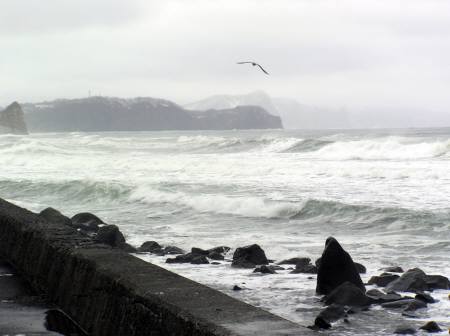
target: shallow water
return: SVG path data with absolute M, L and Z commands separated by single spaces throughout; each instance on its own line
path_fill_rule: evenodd
M 334 235 L 355 259 L 368 267 L 368 275 L 378 274 L 381 266 L 400 265 L 406 268 L 419 266 L 427 272 L 450 276 L 450 129 L 353 131 L 256 131 L 33 134 L 29 136 L 0 135 L 0 157 L 3 163 L 0 175 L 0 196 L 37 212 L 50 205 L 69 215 L 82 211 L 92 211 L 109 223 L 119 225 L 131 244 L 138 245 L 148 239 L 189 249 L 193 246 L 205 248 L 221 245 L 235 247 L 256 243 L 262 246 L 269 258 L 278 260 L 296 256 L 316 258 L 320 256 L 326 237 Z M 303 324 L 310 324 L 321 307 L 314 295 L 315 279 L 308 279 L 308 275 L 281 274 L 255 277 L 249 270 L 230 269 L 229 264 L 202 266 L 165 264 L 163 258 L 151 256 L 142 257 L 246 301 Z M 376 311 L 352 317 L 353 325 L 338 324 L 334 330 L 338 334 L 390 334 L 392 329 L 381 330 L 377 319 L 397 321 L 399 313 Z M 425 312 L 438 321 L 450 324 L 450 302 L 444 292 L 435 294 L 443 300 Z M 239 284 L 249 289 L 239 292 L 230 291 L 234 284 Z

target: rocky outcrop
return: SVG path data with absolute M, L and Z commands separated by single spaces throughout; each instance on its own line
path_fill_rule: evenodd
M 365 288 L 354 263 L 351 257 L 341 246 L 335 238 L 331 237 L 326 240 L 326 244 L 318 269 L 316 292 L 319 294 L 328 294 L 340 285 L 347 281 L 354 284 L 357 287 L 363 292 L 365 292 Z
M 25 121 L 24 114 L 20 105 L 16 101 L 10 105 L 4 110 L 0 112 L 0 133 L 24 134 L 28 134 L 28 130 Z
M 256 244 L 237 248 L 233 255 L 232 267 L 241 268 L 253 268 L 257 265 L 267 265 L 269 262 L 262 248 Z
M 201 111 L 193 111 L 187 110 L 176 104 L 167 100 L 151 98 L 140 98 L 126 99 L 107 97 L 92 97 L 83 99 L 59 100 L 35 104 L 24 104 L 25 115 L 31 131 L 47 132 L 98 131 L 140 131 L 163 130 L 215 130 L 283 128 L 280 117 L 271 115 L 261 107 L 253 106 L 240 106 L 232 109 Z

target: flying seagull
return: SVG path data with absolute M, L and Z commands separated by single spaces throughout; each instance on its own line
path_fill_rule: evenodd
M 254 66 L 258 66 L 265 74 L 269 75 L 269 73 L 259 64 L 255 62 L 251 61 L 246 61 L 242 62 L 237 62 L 237 64 L 252 64 Z

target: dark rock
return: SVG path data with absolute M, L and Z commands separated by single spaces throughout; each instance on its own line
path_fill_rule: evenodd
M 309 264 L 297 264 L 295 269 L 291 272 L 289 273 L 294 274 L 304 273 L 311 274 L 317 274 L 317 268 L 315 265 Z
M 184 250 L 180 248 L 175 246 L 169 246 L 171 245 L 164 247 L 160 253 L 157 254 L 164 255 L 168 255 L 166 254 L 173 255 L 180 254 L 184 254 L 185 252 Z
M 194 254 L 207 256 L 209 253 L 209 251 L 205 250 L 204 250 L 200 248 L 193 247 L 191 250 L 191 253 Z
M 177 255 L 176 257 L 172 258 L 168 258 L 165 263 L 181 263 L 202 264 L 209 264 L 209 262 L 206 257 L 206 256 L 198 254 L 189 253 L 182 255 Z
M 125 243 L 125 239 L 123 235 L 119 229 L 116 225 L 106 225 L 99 228 L 96 236 L 95 239 L 97 242 L 112 246 L 113 247 L 119 247 Z
M 437 323 L 433 321 L 429 321 L 424 325 L 419 328 L 419 329 L 424 330 L 430 333 L 441 332 L 442 330 Z
M 332 323 L 342 318 L 347 316 L 346 310 L 345 310 L 344 306 L 335 304 L 332 304 L 321 311 L 315 320 L 314 325 L 321 329 L 328 329 L 331 327 L 331 323 Z
M 444 276 L 440 275 L 426 275 L 425 280 L 429 290 L 442 289 L 450 289 L 450 282 L 448 278 Z
M 214 261 L 209 263 L 212 265 L 221 265 L 221 263 L 216 261 Z
M 417 332 L 415 328 L 415 327 L 408 325 L 403 325 L 398 327 L 397 327 L 394 332 L 394 334 L 415 334 Z
M 85 231 L 97 232 L 99 229 L 99 225 L 104 224 L 105 224 L 102 220 L 93 214 L 91 213 L 78 213 L 71 218 L 72 224 L 75 228 L 78 228 Z
M 418 293 L 415 297 L 416 300 L 418 300 L 422 301 L 426 303 L 434 303 L 436 302 L 432 296 L 428 294 L 421 292 L 423 293 Z
M 414 299 L 405 307 L 405 311 L 409 312 L 410 311 L 415 311 L 419 309 L 427 307 L 427 303 L 423 301 L 415 299 Z
M 361 274 L 365 274 L 366 272 L 367 271 L 365 266 L 359 263 L 355 262 L 354 263 L 354 264 L 358 273 Z M 319 268 L 319 267 L 321 263 L 321 257 L 319 257 L 315 262 L 316 267 Z
M 209 254 L 213 252 L 221 254 L 224 254 L 231 250 L 231 248 L 227 246 L 219 246 L 217 247 L 213 247 L 215 248 L 208 249 Z
M 233 256 L 232 267 L 247 268 L 253 268 L 257 265 L 267 265 L 268 261 L 264 252 L 259 245 L 255 244 L 249 246 L 241 247 L 237 248 Z
M 398 294 L 393 292 L 391 293 L 384 293 L 376 289 L 372 289 L 368 291 L 367 290 L 366 294 L 372 301 L 372 303 L 376 303 L 380 304 L 388 302 L 398 301 L 398 300 L 402 299 L 402 296 Z
M 356 262 L 354 263 L 358 273 L 361 274 L 365 274 L 367 271 L 365 266 L 359 263 Z
M 414 299 L 408 298 L 404 298 L 399 300 L 385 303 L 384 303 L 380 305 L 384 308 L 395 308 L 393 309 L 400 308 L 404 308 L 414 301 Z
M 234 291 L 238 291 L 242 290 L 242 288 L 236 285 L 234 285 L 233 288 Z
M 60 212 L 53 208 L 49 207 L 39 212 L 39 216 L 43 218 L 49 222 L 68 226 L 72 226 L 72 222 L 71 219 L 65 216 Z
M 386 272 L 399 273 L 403 273 L 404 271 L 402 267 L 398 266 L 389 266 L 391 267 L 386 267 L 379 270 L 381 270 Z
M 147 241 L 143 243 L 138 249 L 139 252 L 153 253 L 157 253 L 162 251 L 162 246 L 158 243 L 155 241 Z
M 309 258 L 303 257 L 305 258 L 294 257 L 296 258 L 292 258 L 284 260 L 278 263 L 278 265 L 309 265 L 311 261 L 311 259 Z
M 263 265 L 254 269 L 253 273 L 273 274 L 276 274 L 276 271 L 270 266 Z
M 372 302 L 370 298 L 366 296 L 364 292 L 357 286 L 350 282 L 345 282 L 333 290 L 333 291 L 323 298 L 323 300 L 327 305 L 334 304 L 360 307 L 369 306 Z
M 370 285 L 374 285 L 374 284 L 380 287 L 384 287 L 386 286 L 393 281 L 399 278 L 399 275 L 386 273 L 384 273 L 379 276 L 373 276 L 369 279 L 368 284 Z
M 213 251 L 208 253 L 207 257 L 213 260 L 223 260 L 226 258 L 221 254 L 217 252 Z
M 326 240 L 326 245 L 319 264 L 316 291 L 319 294 L 328 294 L 340 285 L 347 281 L 352 283 L 363 292 L 365 292 L 365 288 L 351 257 L 332 236 Z
M 387 285 L 386 289 L 390 291 L 413 292 L 423 291 L 429 289 L 425 280 L 427 275 L 421 270 L 417 268 L 409 270 L 403 274 L 397 279 Z

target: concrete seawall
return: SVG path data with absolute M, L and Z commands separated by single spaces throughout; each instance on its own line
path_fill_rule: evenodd
M 311 335 L 315 333 L 306 328 L 244 303 L 206 286 L 202 285 L 116 249 L 95 243 L 68 226 L 48 222 L 33 213 L 0 199 L 0 254 L 13 265 L 35 290 L 46 294 L 51 301 L 60 307 L 92 335 L 114 336 L 155 335 L 256 335 L 260 336 L 273 335 Z

